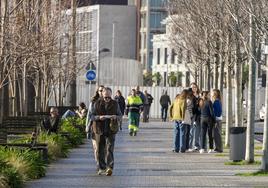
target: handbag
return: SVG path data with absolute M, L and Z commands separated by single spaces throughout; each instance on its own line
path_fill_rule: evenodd
M 117 119 L 113 120 L 115 119 L 111 119 L 110 121 L 109 128 L 110 126 L 110 130 L 112 134 L 116 134 L 119 130 L 119 124 Z

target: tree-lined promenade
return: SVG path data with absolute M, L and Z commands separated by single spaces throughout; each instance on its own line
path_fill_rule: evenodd
M 222 93 L 223 87 L 227 89 L 225 105 L 226 109 L 225 146 L 229 148 L 230 140 L 230 127 L 247 126 L 246 162 L 253 165 L 256 160 L 255 153 L 254 131 L 256 80 L 261 68 L 268 72 L 268 44 L 264 41 L 268 41 L 268 0 L 194 0 L 190 1 L 184 0 L 170 0 L 167 5 L 170 15 L 169 19 L 172 23 L 170 40 L 177 55 L 181 54 L 181 50 L 187 51 L 187 61 L 191 67 L 191 72 L 201 90 L 206 91 L 213 89 L 219 89 Z M 72 0 L 68 11 L 64 0 L 0 0 L 0 14 L 1 18 L 0 33 L 0 128 L 4 118 L 10 116 L 20 116 L 27 117 L 30 112 L 44 112 L 48 110 L 49 101 L 53 101 L 58 106 L 69 105 L 76 106 L 76 77 L 85 65 L 77 63 L 76 46 L 76 33 L 78 25 L 76 12 L 77 0 Z M 268 169 L 268 87 L 266 87 L 266 95 L 265 104 L 266 112 L 263 137 L 261 170 L 267 173 Z M 152 142 L 159 143 L 172 135 L 167 135 L 160 140 L 157 132 Z M 242 105 L 243 98 L 247 104 L 247 116 L 243 114 Z M 96 56 L 88 57 L 91 62 L 96 61 Z M 246 97 L 242 95 L 244 87 L 248 92 Z M 155 75 L 155 82 L 159 83 L 159 75 Z M 199 161 L 198 157 L 193 154 L 193 161 Z M 259 186 L 251 177 L 253 183 L 248 185 Z M 230 173 L 228 170 L 219 176 Z M 175 154 L 169 154 L 173 160 Z M 128 142 L 139 142 L 131 139 Z M 235 111 L 231 111 L 234 103 Z M 243 119 L 247 119 L 247 123 L 243 123 Z M 161 171 L 165 167 L 158 169 L 152 169 Z M 234 87 L 235 95 L 231 94 Z M 165 143 L 168 149 L 170 144 Z M 182 160 L 184 155 L 179 155 Z M 70 96 L 66 96 L 69 90 Z M 121 135 L 123 142 L 125 137 Z M 240 186 L 247 185 L 237 183 Z M 181 165 L 182 169 L 187 167 Z M 170 76 L 174 77 L 174 72 Z M 144 142 L 148 138 L 144 137 Z M 158 161 L 154 161 L 156 166 Z M 174 177 L 179 174 L 174 173 Z

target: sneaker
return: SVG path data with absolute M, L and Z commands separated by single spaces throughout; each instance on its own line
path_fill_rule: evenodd
M 99 175 L 104 175 L 105 174 L 105 170 L 99 169 L 97 173 Z
M 137 136 L 137 132 L 135 131 L 134 130 L 133 136 Z
M 200 151 L 199 151 L 201 154 L 206 152 L 205 151 L 204 149 L 200 149 Z
M 130 130 L 129 135 L 132 136 L 133 136 L 133 132 L 134 131 Z
M 211 149 L 209 149 L 208 153 L 212 153 L 215 152 Z
M 111 176 L 112 174 L 112 169 L 111 168 L 107 168 L 106 171 L 106 176 Z

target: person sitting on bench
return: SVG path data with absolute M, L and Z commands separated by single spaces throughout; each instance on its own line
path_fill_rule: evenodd
M 55 107 L 51 107 L 50 110 L 50 116 L 49 116 L 43 120 L 43 127 L 47 132 L 49 134 L 53 133 L 57 133 L 59 129 L 60 122 L 60 118 L 58 113 L 58 109 Z
M 85 103 L 81 102 L 79 105 L 79 109 L 77 110 L 71 111 L 73 110 L 68 110 L 63 114 L 62 119 L 65 119 L 69 117 L 74 117 L 76 116 L 82 119 L 86 117 L 87 113 L 87 109 Z

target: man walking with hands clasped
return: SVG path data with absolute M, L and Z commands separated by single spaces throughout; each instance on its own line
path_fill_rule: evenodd
M 107 176 L 111 176 L 113 171 L 114 163 L 114 156 L 113 154 L 114 150 L 115 136 L 119 128 L 118 121 L 122 115 L 119 106 L 117 102 L 111 98 L 112 94 L 112 90 L 109 88 L 104 88 L 102 92 L 103 97 L 98 99 L 96 102 L 92 113 L 93 129 L 96 141 L 96 154 L 97 170 L 99 175 L 105 174 Z

